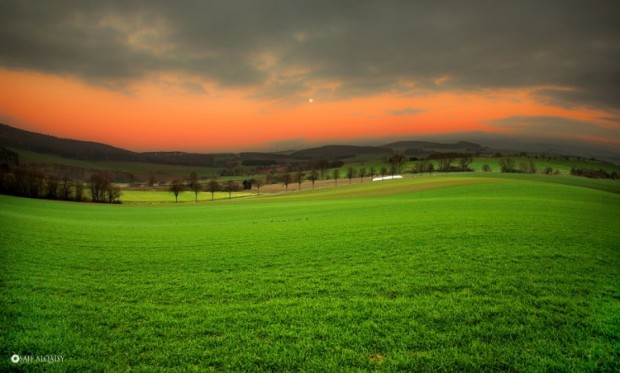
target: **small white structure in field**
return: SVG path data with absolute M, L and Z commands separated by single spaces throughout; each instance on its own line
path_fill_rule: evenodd
M 375 177 L 371 180 L 374 181 L 392 180 L 394 179 L 400 179 L 404 178 L 400 175 L 395 175 L 393 176 L 389 175 L 391 176 L 386 176 L 380 177 L 382 176 Z

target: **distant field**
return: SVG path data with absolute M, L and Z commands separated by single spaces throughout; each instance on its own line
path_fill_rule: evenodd
M 0 196 L 0 372 L 14 368 L 44 371 L 45 365 L 12 365 L 9 356 L 63 355 L 64 361 L 53 367 L 71 371 L 177 370 L 300 371 L 382 370 L 405 371 L 620 371 L 620 182 L 563 176 L 475 174 L 407 178 L 396 181 L 357 184 L 292 193 L 200 203 L 103 205 L 35 200 Z M 209 200 L 210 194 L 200 193 L 200 199 Z M 183 198 L 193 199 L 193 193 L 183 193 Z
M 153 174 L 156 181 L 168 181 L 174 178 L 187 178 L 193 171 L 201 177 L 217 177 L 222 167 L 194 167 L 179 165 L 167 165 L 137 162 L 93 162 L 70 159 L 52 155 L 20 150 L 20 160 L 27 162 L 42 162 L 53 163 L 88 169 L 124 171 L 134 174 L 140 182 L 146 181 L 149 176 Z M 620 166 L 596 161 L 580 161 L 573 159 L 566 160 L 565 157 L 558 156 L 553 159 L 520 157 L 511 157 L 515 160 L 517 168 L 520 162 L 534 160 L 539 173 L 543 172 L 548 166 L 564 175 L 569 175 L 571 168 L 594 169 L 602 169 L 608 172 L 620 172 Z M 368 174 L 373 166 L 377 175 L 384 166 L 389 171 L 390 165 L 385 162 L 381 155 L 364 154 L 343 160 L 347 163 L 340 168 L 340 178 L 345 180 L 348 167 L 353 167 L 357 172 L 360 168 L 364 168 Z M 499 163 L 500 158 L 478 157 L 473 159 L 470 168 L 477 172 L 482 172 L 483 165 L 488 164 L 494 173 L 500 171 Z M 220 181 L 232 180 L 241 181 L 251 177 L 264 179 L 264 175 L 231 176 L 219 177 Z M 408 161 L 402 167 L 402 174 L 410 173 L 417 161 Z M 330 178 L 333 176 L 333 169 L 325 171 Z M 434 164 L 438 169 L 438 161 L 434 160 Z M 456 160 L 452 166 L 457 166 Z
M 61 157 L 56 155 L 44 154 L 22 150 L 18 150 L 21 162 L 39 162 L 52 163 L 88 169 L 103 170 L 114 170 L 132 173 L 143 177 L 147 177 L 145 175 L 153 174 L 157 178 L 164 178 L 168 179 L 171 176 L 179 175 L 188 176 L 190 173 L 195 172 L 202 176 L 211 176 L 216 175 L 219 169 L 215 168 L 197 167 L 178 165 L 171 165 L 137 162 L 105 161 L 106 162 L 85 161 Z

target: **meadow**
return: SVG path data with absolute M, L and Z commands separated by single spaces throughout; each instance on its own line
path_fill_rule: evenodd
M 300 371 L 384 370 L 419 371 L 620 371 L 620 183 L 563 176 L 478 174 L 411 178 L 245 198 L 199 203 L 119 205 L 81 204 L 0 196 L 0 370 L 93 370 Z M 15 354 L 22 356 L 63 355 L 62 363 L 11 362 L 9 358 Z

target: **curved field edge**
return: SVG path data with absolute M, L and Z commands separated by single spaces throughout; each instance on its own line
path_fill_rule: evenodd
M 244 200 L 180 206 L 111 206 L 31 200 L 0 196 L 2 232 L 0 236 L 1 331 L 0 370 L 11 368 L 10 355 L 64 354 L 63 370 L 177 369 L 194 370 L 491 370 L 617 370 L 620 353 L 620 229 L 619 195 L 586 187 L 513 178 L 453 178 L 405 180 L 400 184 L 370 184 Z

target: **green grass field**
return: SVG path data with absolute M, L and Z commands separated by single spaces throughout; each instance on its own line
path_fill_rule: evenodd
M 462 175 L 413 178 L 251 198 L 199 203 L 151 205 L 101 205 L 25 199 L 0 196 L 0 370 L 113 371 L 126 370 L 301 371 L 384 370 L 393 371 L 620 371 L 620 182 L 536 175 Z M 26 356 L 63 355 L 63 362 L 10 362 L 11 355 Z
M 166 191 L 151 190 L 147 191 L 131 190 L 125 190 L 122 192 L 121 201 L 125 204 L 144 204 L 148 203 L 152 204 L 171 203 L 175 203 L 175 198 L 172 192 Z M 229 199 L 229 192 L 215 192 L 212 197 L 211 192 L 200 192 L 198 195 L 198 202 L 210 201 L 214 200 Z M 178 196 L 178 203 L 196 202 L 196 195 L 191 191 L 183 191 Z M 256 191 L 252 193 L 239 191 L 231 193 L 230 198 L 232 199 L 252 196 L 256 195 Z

